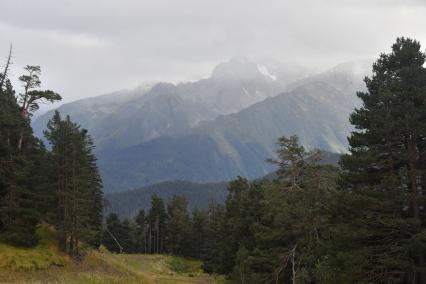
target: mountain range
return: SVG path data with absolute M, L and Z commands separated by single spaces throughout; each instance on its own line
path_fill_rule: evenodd
M 276 149 L 275 143 L 280 136 L 297 134 L 304 146 L 339 153 L 345 152 L 347 145 L 346 137 L 352 129 L 347 118 L 359 102 L 355 94 L 357 90 L 364 90 L 362 79 L 368 72 L 368 62 L 346 63 L 316 75 L 297 68 L 292 69 L 274 65 L 268 66 L 256 64 L 245 58 L 234 58 L 216 66 L 209 78 L 180 84 L 160 83 L 144 85 L 133 90 L 125 90 L 106 95 L 85 99 L 62 105 L 57 109 L 89 130 L 97 146 L 96 152 L 106 192 L 118 192 L 166 181 L 183 180 L 194 182 L 217 182 L 229 180 L 239 175 L 252 179 L 261 177 L 275 169 L 265 161 L 273 157 Z M 41 136 L 47 122 L 52 115 L 52 110 L 34 120 L 33 127 L 36 135 Z

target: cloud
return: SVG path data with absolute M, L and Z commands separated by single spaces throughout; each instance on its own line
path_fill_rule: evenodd
M 397 36 L 410 36 L 426 43 L 426 32 L 423 28 L 426 23 L 424 1 L 380 0 L 349 1 L 329 0 L 178 0 L 60 0 L 1 0 L 0 5 L 0 52 L 6 56 L 9 41 L 14 43 L 14 76 L 18 76 L 25 64 L 42 65 L 44 85 L 62 93 L 67 101 L 136 86 L 144 81 L 157 80 L 176 81 L 197 79 L 208 76 L 214 65 L 235 55 L 244 55 L 256 60 L 276 59 L 283 62 L 296 63 L 315 68 L 325 68 L 344 61 L 375 57 L 381 52 L 388 50 Z

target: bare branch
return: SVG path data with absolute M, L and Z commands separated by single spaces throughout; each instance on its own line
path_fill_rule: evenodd
M 12 63 L 11 64 L 12 50 L 12 42 L 10 45 L 9 53 L 6 65 L 1 78 L 0 85 L 0 92 L 1 94 L 2 90 L 5 80 L 6 80 L 9 67 Z

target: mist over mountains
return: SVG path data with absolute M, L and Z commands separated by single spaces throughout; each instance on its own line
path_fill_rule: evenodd
M 106 192 L 117 192 L 165 181 L 184 180 L 195 182 L 213 182 L 229 180 L 239 175 L 252 179 L 263 176 L 275 169 L 265 160 L 274 156 L 276 139 L 283 135 L 298 135 L 303 145 L 309 148 L 317 148 L 336 153 L 345 152 L 347 145 L 346 138 L 351 130 L 348 117 L 358 103 L 355 91 L 364 89 L 362 79 L 369 71 L 369 62 L 346 63 L 319 74 L 312 75 L 306 70 L 277 65 L 259 65 L 244 58 L 234 58 L 218 65 L 209 78 L 180 84 L 160 83 L 144 85 L 133 90 L 125 90 L 69 103 L 57 108 L 64 115 L 69 115 L 91 133 L 97 146 L 97 154 Z M 33 124 L 34 131 L 41 138 L 44 127 L 54 111 L 50 111 L 36 119 Z

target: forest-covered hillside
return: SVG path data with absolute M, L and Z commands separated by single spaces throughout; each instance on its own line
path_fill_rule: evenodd
M 105 195 L 106 204 L 104 214 L 115 213 L 121 218 L 135 218 L 140 209 L 148 210 L 151 206 L 151 196 L 156 195 L 166 201 L 170 201 L 173 197 L 177 195 L 185 198 L 188 204 L 188 209 L 192 210 L 196 208 L 201 209 L 206 209 L 213 203 L 224 204 L 228 193 L 229 182 L 211 183 L 196 183 L 185 181 L 172 181 L 168 182 L 164 182 L 118 193 L 111 193 Z M 328 165 L 333 165 L 337 166 L 341 155 L 335 153 L 322 151 L 319 164 Z M 264 179 L 271 181 L 278 177 L 275 171 L 258 179 L 259 181 Z
M 228 193 L 227 188 L 228 184 L 227 182 L 217 183 L 211 183 L 201 184 L 184 181 L 176 181 L 172 182 L 165 182 L 123 192 L 111 194 L 106 194 L 105 197 L 107 204 L 105 208 L 105 214 L 114 213 L 118 214 L 122 218 L 135 218 L 140 209 L 148 210 L 151 206 L 151 196 L 155 195 L 167 201 L 172 199 L 176 195 L 183 196 L 187 201 L 190 209 L 198 208 L 203 209 L 208 208 L 210 202 L 215 202 L 223 204 Z

